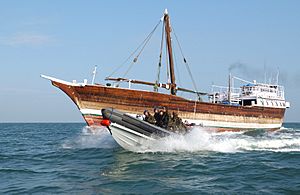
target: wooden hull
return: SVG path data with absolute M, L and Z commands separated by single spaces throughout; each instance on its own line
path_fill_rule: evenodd
M 178 96 L 171 95 L 148 91 L 127 89 L 121 88 L 108 87 L 100 85 L 86 85 L 82 86 L 52 81 L 53 85 L 59 88 L 67 94 L 73 101 L 81 112 L 86 122 L 90 126 L 99 126 L 102 120 L 101 111 L 102 108 L 111 107 L 130 114 L 142 114 L 145 109 L 152 111 L 155 106 L 164 106 L 171 112 L 176 112 L 184 120 L 213 130 L 222 131 L 235 131 L 259 129 L 275 130 L 280 128 L 282 124 L 285 111 L 285 109 L 281 108 L 258 107 L 252 106 L 237 106 L 218 104 L 188 100 Z

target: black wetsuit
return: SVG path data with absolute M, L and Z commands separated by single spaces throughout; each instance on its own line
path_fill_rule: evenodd
M 160 126 L 161 126 L 161 118 L 162 118 L 160 114 L 158 113 L 160 112 L 155 112 L 154 117 L 156 121 L 155 125 Z
M 168 126 L 169 121 L 170 117 L 168 112 L 164 112 L 161 119 L 161 127 L 165 128 L 165 130 Z

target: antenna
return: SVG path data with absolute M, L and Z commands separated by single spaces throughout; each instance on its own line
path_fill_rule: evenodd
M 97 70 L 97 65 L 95 65 L 94 69 L 92 75 L 93 73 L 92 84 L 94 84 L 96 74 Z
M 269 83 L 267 84 L 271 84 L 273 79 L 273 73 L 271 73 L 271 75 L 269 79 Z
M 264 83 L 268 82 L 266 80 L 267 75 L 266 70 L 266 60 L 264 60 Z
M 230 104 L 231 102 L 231 94 L 232 90 L 231 92 L 232 82 L 231 84 L 232 80 L 231 72 L 229 72 L 229 76 L 228 80 L 229 78 L 228 83 L 228 100 Z
M 279 67 L 277 67 L 277 72 L 276 81 L 276 85 L 278 85 L 279 81 Z

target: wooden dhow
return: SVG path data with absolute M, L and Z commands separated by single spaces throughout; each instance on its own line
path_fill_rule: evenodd
M 240 79 L 230 75 L 229 80 L 229 86 L 224 88 L 220 87 L 218 90 L 211 93 L 204 93 L 197 90 L 191 90 L 177 86 L 175 78 L 174 63 L 172 49 L 171 28 L 169 14 L 165 11 L 162 19 L 164 31 L 164 35 L 166 44 L 169 69 L 169 82 L 165 83 L 159 83 L 159 73 L 158 78 L 155 82 L 149 82 L 123 78 L 107 78 L 107 80 L 117 83 L 124 82 L 128 83 L 129 87 L 127 88 L 115 85 L 89 84 L 86 80 L 82 83 L 64 81 L 59 79 L 43 75 L 41 75 L 44 79 L 49 79 L 55 87 L 57 87 L 70 97 L 72 101 L 76 104 L 86 122 L 90 126 L 101 126 L 102 117 L 101 113 L 101 109 L 106 108 L 114 108 L 126 113 L 133 115 L 141 115 L 145 109 L 152 110 L 156 107 L 164 107 L 168 109 L 168 112 L 175 112 L 185 121 L 190 124 L 198 125 L 216 131 L 243 131 L 257 129 L 275 130 L 280 128 L 283 122 L 285 111 L 289 106 L 289 102 L 285 101 L 283 87 L 276 84 L 267 84 L 244 81 L 247 83 L 238 88 L 232 87 L 232 79 Z M 177 91 L 181 91 L 194 94 L 198 97 L 207 96 L 209 101 L 203 102 L 201 98 L 195 98 L 195 100 L 191 100 L 177 95 Z M 131 84 L 141 84 L 155 87 L 153 91 L 136 89 L 131 88 Z M 168 94 L 159 92 L 160 87 L 171 92 Z M 161 65 L 161 54 L 160 56 L 159 68 Z M 133 63 L 138 59 L 135 57 Z M 187 63 L 185 57 L 183 62 Z M 192 80 L 195 86 L 193 78 Z

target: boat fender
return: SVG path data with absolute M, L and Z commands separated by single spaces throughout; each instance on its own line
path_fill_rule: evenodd
M 106 126 L 112 136 L 112 133 L 110 127 L 109 127 L 111 123 L 109 119 L 103 119 L 101 122 L 102 127 L 103 126 Z
M 104 119 L 101 121 L 101 125 L 104 126 L 109 127 L 111 122 L 110 121 L 109 119 Z

